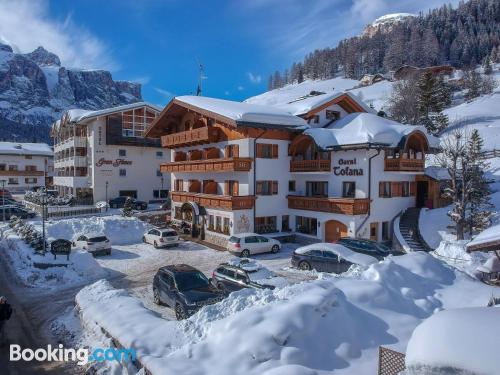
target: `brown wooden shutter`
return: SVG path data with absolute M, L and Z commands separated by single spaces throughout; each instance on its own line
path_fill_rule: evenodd
M 273 144 L 272 147 L 272 158 L 278 158 L 278 146 L 277 144 Z
M 383 197 L 384 195 L 384 182 L 379 182 L 379 197 Z
M 256 194 L 258 195 L 262 194 L 262 183 L 261 181 L 257 181 L 256 184 Z
M 417 183 L 416 181 L 412 181 L 411 183 L 410 181 L 410 196 L 416 196 L 417 190 Z
M 256 158 L 261 158 L 262 156 L 262 144 L 258 143 L 257 145 L 256 143 Z
M 239 146 L 240 145 L 237 144 L 233 145 L 233 157 L 239 157 Z
M 278 194 L 278 181 L 272 181 L 272 194 Z
M 398 182 L 391 182 L 391 196 L 393 197 L 397 197 L 401 196 L 400 189 L 400 183 Z
M 239 196 L 239 182 L 237 181 L 233 181 L 233 196 Z
M 224 195 L 230 195 L 229 188 L 230 181 L 226 180 L 224 186 Z
M 229 158 L 229 152 L 230 146 L 228 145 L 226 145 L 224 149 L 224 156 L 225 158 Z

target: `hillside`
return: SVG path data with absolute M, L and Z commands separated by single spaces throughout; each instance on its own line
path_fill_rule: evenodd
M 35 138 L 40 141 L 49 141 L 48 128 L 53 121 L 59 117 L 63 111 L 69 108 L 98 109 L 135 102 L 141 100 L 141 84 L 113 80 L 110 72 L 102 70 L 84 70 L 62 67 L 58 56 L 40 47 L 30 53 L 24 54 L 17 53 L 8 45 L 0 44 L 0 126 L 1 138 L 5 140 L 31 141 Z

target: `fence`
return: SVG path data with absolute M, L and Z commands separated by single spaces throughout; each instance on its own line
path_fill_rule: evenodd
M 482 152 L 482 156 L 486 159 L 492 159 L 490 158 L 500 157 L 500 150 L 494 149 L 493 150 L 485 151 Z
M 378 375 L 397 375 L 406 369 L 405 362 L 405 354 L 383 347 L 379 347 L 379 354 Z
M 102 212 L 101 208 L 97 208 L 93 206 L 46 206 L 46 218 L 59 217 L 69 217 L 87 215 L 97 214 Z M 36 204 L 32 202 L 27 201 L 23 201 L 23 205 L 41 215 L 43 210 L 41 205 Z

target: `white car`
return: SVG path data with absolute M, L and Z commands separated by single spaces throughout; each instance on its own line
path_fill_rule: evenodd
M 143 236 L 143 242 L 151 244 L 156 248 L 158 248 L 177 245 L 179 242 L 179 238 L 177 233 L 174 229 L 168 228 L 154 228 L 147 231 Z
M 228 251 L 236 255 L 243 257 L 247 257 L 254 254 L 269 252 L 276 253 L 280 251 L 281 247 L 281 243 L 277 240 L 254 233 L 243 233 L 241 234 L 236 234 L 230 237 L 228 241 L 227 248 Z
M 89 252 L 93 255 L 111 255 L 111 241 L 103 234 L 94 233 L 92 234 L 87 234 L 78 236 L 76 240 L 72 242 L 74 246 L 81 248 Z

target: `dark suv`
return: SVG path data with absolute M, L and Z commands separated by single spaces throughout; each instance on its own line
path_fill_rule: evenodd
M 274 286 L 261 284 L 252 281 L 249 274 L 250 272 L 237 266 L 231 265 L 225 263 L 219 265 L 216 270 L 212 274 L 211 283 L 219 290 L 225 294 L 245 288 L 268 289 L 274 289 Z
M 153 296 L 155 304 L 165 304 L 174 308 L 176 319 L 181 320 L 187 318 L 197 312 L 202 306 L 217 303 L 223 299 L 223 295 L 218 289 L 211 285 L 210 281 L 202 272 L 191 266 L 183 264 L 165 266 L 159 269 L 154 277 L 153 284 Z
M 114 198 L 108 201 L 111 208 L 123 208 L 128 197 L 124 196 L 119 196 L 121 197 Z M 148 205 L 146 202 L 137 200 L 138 199 L 132 198 L 132 208 L 135 210 L 143 210 L 147 209 Z
M 345 237 L 341 237 L 336 243 L 344 246 L 355 252 L 364 254 L 372 256 L 378 259 L 378 260 L 382 260 L 386 257 L 391 254 L 396 255 L 400 255 L 403 253 L 394 252 L 388 247 L 375 241 L 366 239 L 353 238 Z

